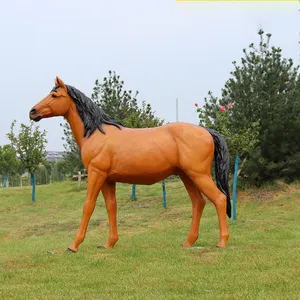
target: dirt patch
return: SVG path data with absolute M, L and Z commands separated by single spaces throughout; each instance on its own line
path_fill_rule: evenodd
M 75 223 L 77 222 L 70 221 L 68 222 L 61 223 L 57 222 L 49 222 L 32 226 L 28 226 L 28 227 L 15 230 L 14 231 L 9 233 L 4 239 L 7 240 L 15 239 L 17 240 L 21 240 L 27 237 L 36 236 L 42 236 L 49 235 L 55 233 L 59 231 L 65 231 L 70 232 L 74 231 L 78 228 L 78 224 Z
M 160 212 L 160 215 L 166 219 L 170 220 L 175 219 L 175 220 L 179 219 L 183 219 L 186 213 L 187 214 L 191 214 L 191 208 L 183 208 L 185 207 L 178 209 L 168 209 Z
M 276 200 L 281 198 L 287 195 L 292 196 L 297 193 L 300 192 L 300 185 L 293 184 L 291 185 L 286 184 L 283 182 L 279 181 L 274 184 L 275 185 L 259 188 L 254 188 L 243 191 L 238 191 L 237 193 L 237 197 L 240 202 L 251 202 L 255 201 L 262 202 Z M 299 196 L 299 200 L 300 202 L 300 198 Z
M 195 259 L 200 263 L 198 264 L 218 264 L 219 262 L 220 254 L 216 251 L 212 251 L 209 249 L 205 249 L 205 248 L 201 251 L 194 249 L 190 248 L 189 251 L 195 251 L 193 255 Z

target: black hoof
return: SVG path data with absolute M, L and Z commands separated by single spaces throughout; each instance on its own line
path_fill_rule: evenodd
M 97 248 L 100 249 L 107 249 L 102 245 L 98 245 Z
M 64 252 L 69 253 L 75 253 L 77 252 L 69 248 L 66 248 L 68 249 Z
M 225 248 L 217 245 L 216 248 L 221 249 L 225 249 Z

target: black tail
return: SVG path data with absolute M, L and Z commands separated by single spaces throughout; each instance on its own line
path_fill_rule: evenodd
M 217 185 L 217 186 L 221 191 L 221 192 L 225 194 L 227 198 L 227 215 L 230 219 L 231 217 L 231 205 L 229 189 L 228 181 L 229 173 L 229 154 L 225 138 L 216 131 L 215 130 L 206 128 L 208 132 L 212 135 L 214 141 L 215 147 L 214 155 L 215 159 L 215 174 Z

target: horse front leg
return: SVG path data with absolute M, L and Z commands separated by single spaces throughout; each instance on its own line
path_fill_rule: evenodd
M 87 194 L 85 202 L 83 208 L 83 212 L 80 227 L 73 242 L 71 246 L 68 247 L 67 252 L 77 252 L 79 246 L 83 241 L 85 237 L 88 224 L 91 216 L 94 210 L 97 198 L 101 188 L 106 179 L 107 175 L 103 172 L 99 170 L 92 166 L 88 167 L 88 179 Z
M 115 191 L 116 185 L 115 183 L 109 183 L 105 182 L 101 190 L 104 198 L 107 212 L 108 216 L 109 226 L 109 237 L 107 242 L 104 246 L 104 248 L 113 248 L 115 244 L 118 240 L 117 223 L 117 210 L 116 195 Z

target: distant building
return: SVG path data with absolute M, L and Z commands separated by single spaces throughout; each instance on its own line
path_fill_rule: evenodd
M 47 161 L 53 163 L 51 162 L 55 162 L 60 159 L 63 158 L 63 157 L 65 153 L 64 151 L 47 151 L 46 157 Z

